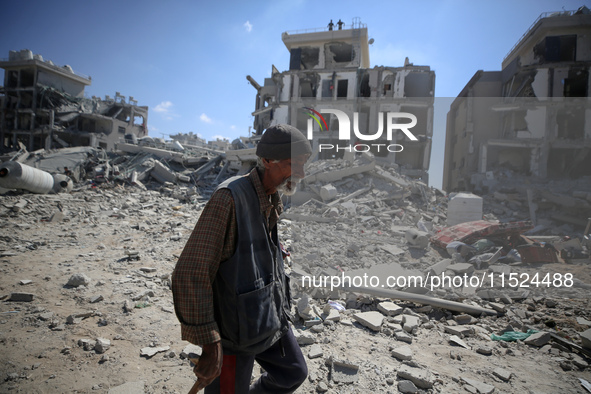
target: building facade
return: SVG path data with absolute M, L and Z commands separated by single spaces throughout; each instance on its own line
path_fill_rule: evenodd
M 262 87 L 251 76 L 246 77 L 257 90 L 256 107 L 253 113 L 255 133 L 260 135 L 267 127 L 281 123 L 291 124 L 307 134 L 312 141 L 316 159 L 353 159 L 356 152 L 368 151 L 373 153 L 378 162 L 396 163 L 403 174 L 428 182 L 428 174 L 433 126 L 433 109 L 435 74 L 428 66 L 416 66 L 406 61 L 402 67 L 377 66 L 370 69 L 369 46 L 374 41 L 369 39 L 367 27 L 356 18 L 351 25 L 307 30 L 282 33 L 282 40 L 290 54 L 289 70 L 281 72 L 273 66 L 272 76 L 265 79 Z M 412 124 L 408 114 L 414 115 L 417 122 L 408 130 L 414 137 L 414 141 L 398 128 L 388 134 L 388 127 L 394 125 Z M 339 119 L 334 110 L 340 111 L 343 117 Z M 343 119 L 349 119 L 349 125 L 345 126 Z
M 113 150 L 116 142 L 128 135 L 139 137 L 147 135 L 148 106 L 139 106 L 132 96 L 127 99 L 117 92 L 114 98 L 107 96 L 104 100 L 94 97 L 90 99 L 84 97 L 84 89 L 91 84 L 91 78 L 73 71 L 69 65 L 59 67 L 49 60 L 44 60 L 42 56 L 25 49 L 20 51 L 9 51 L 9 58 L 0 60 L 0 67 L 5 70 L 4 85 L 0 94 L 0 152 L 8 152 L 20 149 L 21 144 L 30 151 L 43 148 L 48 149 L 70 146 L 90 146 Z
M 574 178 L 591 175 L 591 109 L 589 95 L 591 84 L 589 73 L 591 66 L 591 12 L 585 6 L 577 10 L 541 14 L 502 61 L 502 71 L 477 71 L 452 104 L 447 117 L 443 186 L 445 191 L 485 191 L 495 184 L 494 171 L 508 169 L 522 175 L 543 179 Z

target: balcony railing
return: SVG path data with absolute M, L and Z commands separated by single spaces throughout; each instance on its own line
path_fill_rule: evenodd
M 519 39 L 509 51 L 503 59 L 503 62 L 508 57 L 521 42 L 532 30 L 537 23 L 542 19 L 550 17 L 560 17 L 571 16 L 575 14 L 576 10 L 571 11 L 566 11 L 546 12 L 539 15 L 539 16 L 526 31 Z

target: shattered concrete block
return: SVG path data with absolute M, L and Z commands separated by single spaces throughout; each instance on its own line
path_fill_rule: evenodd
M 305 294 L 298 300 L 297 307 L 298 314 L 302 319 L 306 320 L 310 320 L 314 319 L 315 316 L 313 312 L 311 304 L 309 302 L 309 298 L 307 294 Z
M 316 342 L 316 338 L 315 335 L 308 331 L 306 331 L 296 330 L 295 332 L 294 330 L 294 335 L 298 344 L 303 346 L 304 345 L 314 344 Z
M 466 343 L 457 336 L 456 335 L 452 335 L 451 337 L 450 335 L 449 342 L 453 345 L 455 345 L 463 347 L 467 349 L 472 349 Z
M 198 358 L 201 356 L 202 352 L 202 348 L 199 346 L 191 344 L 185 346 L 179 355 L 181 359 Z
M 575 366 L 582 370 L 587 368 L 589 365 L 582 357 L 576 354 L 572 354 L 572 361 Z
M 10 301 L 21 302 L 30 302 L 34 300 L 35 295 L 30 293 L 23 293 L 18 292 L 14 293 L 12 293 L 11 292 Z
M 480 382 L 476 380 L 464 377 L 461 377 L 461 380 L 467 384 L 477 389 L 478 393 L 485 394 L 490 394 L 494 392 L 495 388 L 494 386 L 484 383 Z
M 497 303 L 491 302 L 490 305 L 494 310 L 500 313 L 504 313 L 506 310 L 506 308 L 504 304 Z
M 88 276 L 83 273 L 76 273 L 70 277 L 66 285 L 72 287 L 87 286 L 90 284 L 91 280 Z
M 419 392 L 418 388 L 416 386 L 412 381 L 408 380 L 402 380 L 398 382 L 398 390 L 400 393 L 407 394 L 415 394 Z
M 19 284 L 22 285 L 27 285 L 32 283 L 32 280 L 25 279 L 27 280 L 23 280 L 19 281 Z
M 392 302 L 380 302 L 377 307 L 380 312 L 387 316 L 395 316 L 401 314 L 403 310 L 403 308 Z
M 396 358 L 401 361 L 411 360 L 413 355 L 412 349 L 409 346 L 405 345 L 399 347 L 392 350 L 391 354 Z
M 511 378 L 513 374 L 512 373 L 512 372 L 506 370 L 498 367 L 493 370 L 493 375 L 497 376 L 497 377 L 506 382 L 508 382 Z
M 168 351 L 170 348 L 170 346 L 164 346 L 162 347 L 145 347 L 140 350 L 140 356 L 146 356 L 148 359 L 158 353 Z
M 471 315 L 465 314 L 462 314 L 454 316 L 454 320 L 460 325 L 472 324 L 476 322 L 477 320 L 473 317 Z
M 359 366 L 357 365 L 341 361 L 332 360 L 332 371 L 331 375 L 334 383 L 339 383 L 350 384 L 354 383 L 358 380 L 359 370 Z
M 442 274 L 452 263 L 452 259 L 445 259 L 431 266 L 428 270 L 428 271 L 431 275 L 438 276 Z
M 425 232 L 414 229 L 410 229 L 405 232 L 405 238 L 407 242 L 413 246 L 421 248 L 426 248 L 429 244 L 429 234 Z
M 85 351 L 89 351 L 94 350 L 96 343 L 94 340 L 86 339 L 79 339 L 77 343 L 79 347 L 82 347 Z
M 331 184 L 327 184 L 327 185 L 322 186 L 320 190 L 320 197 L 321 197 L 323 201 L 328 201 L 333 199 L 336 198 L 336 197 L 338 193 L 336 188 Z
M 477 348 L 476 352 L 483 355 L 488 356 L 492 355 L 493 352 L 491 348 L 482 346 L 481 346 Z
M 380 312 L 374 311 L 364 312 L 354 314 L 353 317 L 355 320 L 364 326 L 378 332 L 380 331 L 383 322 L 384 316 Z
M 94 303 L 99 302 L 105 299 L 104 298 L 102 295 L 98 295 L 96 296 L 95 296 L 90 299 L 90 303 Z
M 447 333 L 461 337 L 469 336 L 473 334 L 474 333 L 474 329 L 470 326 L 465 325 L 463 326 L 445 326 L 444 330 Z
M 335 309 L 331 308 L 328 312 L 328 314 L 323 314 L 323 317 L 325 321 L 331 321 L 335 322 L 340 321 L 341 316 L 340 315 L 339 311 L 338 311 Z
M 419 318 L 415 316 L 407 315 L 402 315 L 403 319 L 402 321 L 403 325 L 403 329 L 407 332 L 411 334 L 415 334 L 417 332 L 420 322 Z
M 323 356 L 323 352 L 321 346 L 317 344 L 313 344 L 310 348 L 310 349 L 308 353 L 308 357 L 311 359 L 318 358 Z
M 399 341 L 401 341 L 410 344 L 412 343 L 412 336 L 410 336 L 407 332 L 403 331 L 396 331 L 394 334 L 395 338 Z
M 430 371 L 418 368 L 411 367 L 403 364 L 398 370 L 397 375 L 400 379 L 404 379 L 412 381 L 417 387 L 425 389 L 429 389 L 433 387 L 434 382 L 434 378 Z
M 541 332 L 536 333 L 531 335 L 526 339 L 525 338 L 524 343 L 530 345 L 538 347 L 544 346 L 546 344 L 551 340 L 551 335 L 550 333 L 541 331 Z
M 111 344 L 110 340 L 102 338 L 98 338 L 97 337 L 96 342 L 94 349 L 98 354 L 101 354 L 105 352 L 110 348 Z

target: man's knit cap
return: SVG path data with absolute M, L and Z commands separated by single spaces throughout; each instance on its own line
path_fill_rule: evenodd
M 256 155 L 262 158 L 277 160 L 289 159 L 293 156 L 298 156 L 304 154 L 311 154 L 312 150 L 309 142 L 302 132 L 290 125 L 284 124 L 278 124 L 267 129 L 263 134 L 257 146 Z

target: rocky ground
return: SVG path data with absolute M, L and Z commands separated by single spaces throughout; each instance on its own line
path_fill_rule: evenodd
M 390 181 L 382 173 L 364 193 L 333 204 L 318 202 L 288 209 L 280 228 L 290 253 L 294 297 L 295 331 L 309 364 L 309 378 L 297 392 L 360 393 L 457 393 L 527 393 L 586 392 L 579 379 L 591 381 L 590 360 L 580 348 L 589 345 L 580 335 L 591 327 L 589 301 L 591 278 L 588 258 L 553 264 L 526 265 L 515 262 L 506 265 L 511 273 L 573 273 L 573 285 L 514 288 L 488 283 L 477 289 L 442 286 L 425 293 L 429 297 L 485 308 L 498 315 L 470 315 L 425 304 L 346 291 L 333 291 L 302 285 L 302 275 L 337 275 L 342 272 L 361 273 L 385 267 L 400 275 L 425 274 L 444 259 L 462 260 L 430 246 L 418 248 L 406 242 L 405 231 L 418 227 L 433 232 L 445 225 L 444 197 L 431 190 Z M 206 200 L 172 198 L 168 192 L 105 184 L 100 187 L 80 186 L 71 193 L 55 195 L 11 194 L 0 197 L 0 350 L 0 393 L 187 393 L 195 380 L 186 356 L 188 343 L 181 341 L 179 324 L 174 313 L 170 284 L 170 274 Z M 336 183 L 341 197 L 367 186 L 368 176 L 357 175 Z M 527 332 L 530 328 L 539 332 L 525 339 L 512 342 L 490 339 L 506 331 Z M 469 273 L 478 276 L 498 271 L 481 267 Z M 448 269 L 449 276 L 462 274 Z M 261 373 L 256 367 L 253 377 Z

